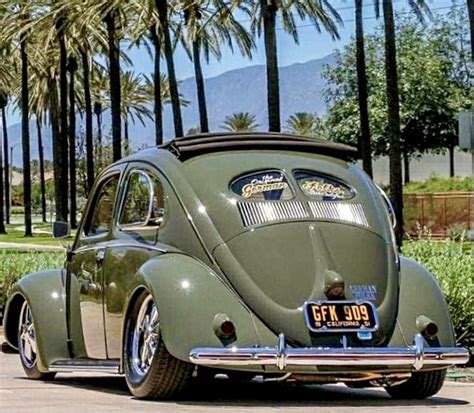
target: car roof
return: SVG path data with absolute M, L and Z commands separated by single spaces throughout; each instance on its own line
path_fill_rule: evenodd
M 158 147 L 169 151 L 181 161 L 184 161 L 191 158 L 210 153 L 240 150 L 255 150 L 268 149 L 288 151 L 306 152 L 334 157 L 345 160 L 354 160 L 357 156 L 357 149 L 351 146 L 332 142 L 323 139 L 306 137 L 290 134 L 266 132 L 246 132 L 242 133 L 213 133 L 192 135 L 181 138 L 174 139 Z

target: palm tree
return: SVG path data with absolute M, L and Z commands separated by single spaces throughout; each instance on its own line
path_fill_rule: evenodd
M 93 112 L 96 118 L 96 131 L 97 135 L 96 139 L 97 157 L 98 162 L 102 163 L 103 136 L 102 125 L 102 116 L 108 104 L 106 93 L 107 88 L 107 76 L 104 70 L 96 67 L 91 76 L 91 92 L 93 103 Z
M 259 126 L 257 123 L 255 115 L 248 112 L 239 112 L 226 116 L 226 117 L 221 127 L 223 130 L 231 132 L 251 132 L 256 130 Z
M 74 56 L 70 56 L 68 61 L 67 70 L 69 73 L 69 128 L 68 132 L 69 144 L 69 166 L 70 188 L 70 218 L 71 228 L 76 229 L 77 227 L 77 198 L 76 171 L 76 95 L 75 88 L 76 82 L 75 75 L 78 68 L 77 62 Z
M 7 123 L 7 119 L 6 108 L 8 104 L 8 96 L 6 92 L 0 90 L 0 108 L 2 120 L 3 142 L 3 155 L 5 167 L 4 170 L 4 182 L 5 204 L 5 220 L 8 225 L 10 222 L 10 207 L 9 203 L 10 197 L 9 166 L 9 144 Z
M 5 219 L 4 196 L 3 167 L 3 150 L 1 142 L 0 143 L 0 234 L 6 234 Z M 8 199 L 6 197 L 5 200 L 5 204 L 8 203 Z
M 39 164 L 40 180 L 41 204 L 42 216 L 42 220 L 45 224 L 47 222 L 46 191 L 45 178 L 44 155 L 44 149 L 42 135 L 42 125 L 41 118 L 37 116 L 36 119 L 37 134 L 38 142 Z
M 111 9 L 105 17 L 105 22 L 107 27 L 108 39 L 109 78 L 110 82 L 110 97 L 111 103 L 112 127 L 113 161 L 117 161 L 122 157 L 121 140 L 122 136 L 121 127 L 121 94 L 119 40 L 117 35 L 118 29 L 118 21 L 119 17 L 117 9 Z
M 153 80 L 146 79 L 147 83 L 147 90 L 153 99 L 154 107 L 155 139 L 156 146 L 163 144 L 163 103 L 161 99 L 162 94 L 161 69 L 161 60 L 163 48 L 162 46 L 163 38 L 160 28 L 160 22 L 156 7 L 155 0 L 136 0 L 134 4 L 137 17 L 137 21 L 131 34 L 132 41 L 132 45 L 139 47 L 144 44 L 154 63 Z
M 277 54 L 276 20 L 277 14 L 281 14 L 284 30 L 292 35 L 296 43 L 298 42 L 298 35 L 295 18 L 296 13 L 301 20 L 309 19 L 320 32 L 321 26 L 335 38 L 339 38 L 336 22 L 341 22 L 341 18 L 337 12 L 331 5 L 329 0 L 260 0 L 249 3 L 253 6 L 249 9 L 252 33 L 257 33 L 259 37 L 263 31 L 266 56 L 267 88 L 269 130 L 273 132 L 281 132 L 280 113 L 279 74 Z M 234 0 L 238 4 L 243 2 L 239 0 Z
M 36 124 L 40 165 L 40 179 L 43 220 L 46 221 L 46 191 L 44 179 L 44 152 L 42 134 L 42 126 L 48 118 L 52 132 L 53 146 L 54 187 L 56 215 L 57 219 L 61 219 L 62 215 L 60 207 L 65 202 L 67 206 L 68 193 L 63 191 L 60 179 L 60 165 L 61 161 L 60 140 L 60 118 L 58 73 L 59 61 L 59 53 L 55 44 L 51 40 L 48 48 L 43 43 L 45 39 L 38 40 L 38 35 L 35 39 L 35 44 L 38 45 L 32 59 L 29 83 L 30 85 L 29 101 L 30 113 L 34 114 L 36 118 Z M 18 105 L 22 106 L 22 100 L 18 98 Z
M 474 0 L 467 0 L 467 4 L 469 17 L 470 27 L 470 31 L 471 51 L 471 61 L 474 62 Z
M 254 45 L 252 37 L 240 23 L 234 18 L 232 8 L 223 0 L 194 0 L 188 1 L 180 0 L 179 5 L 179 11 L 183 14 L 185 33 L 181 37 L 182 43 L 194 65 L 200 120 L 200 129 L 203 134 L 209 132 L 209 126 L 206 101 L 204 80 L 201 61 L 201 52 L 208 64 L 210 54 L 214 55 L 217 59 L 221 59 L 221 44 L 226 43 L 229 48 L 233 50 L 234 39 L 243 56 L 251 57 L 251 51 Z
M 18 42 L 20 53 L 21 81 L 22 142 L 23 158 L 23 170 L 24 174 L 23 185 L 25 236 L 32 236 L 31 203 L 31 177 L 30 154 L 29 115 L 29 86 L 28 81 L 29 65 L 28 44 L 31 34 L 29 28 L 31 21 L 32 4 L 26 2 L 12 1 L 6 5 L 2 5 L 2 14 L 3 18 L 0 25 L 2 43 L 3 41 L 10 46 Z
M 87 48 L 82 47 L 80 50 L 81 62 L 83 78 L 84 103 L 85 121 L 85 136 L 86 150 L 87 184 L 86 193 L 90 193 L 91 190 L 94 183 L 94 168 L 93 145 L 93 113 L 90 77 L 90 63 L 89 52 Z
M 23 196 L 25 220 L 25 236 L 30 237 L 32 236 L 31 199 L 31 179 L 30 156 L 30 142 L 29 119 L 29 73 L 28 69 L 29 61 L 27 51 L 27 37 L 26 33 L 22 33 L 20 38 L 21 68 L 21 76 L 22 126 L 23 169 L 23 189 L 24 193 Z M 29 18 L 26 13 L 23 18 Z
M 363 168 L 371 178 L 373 174 L 372 167 L 372 159 L 371 136 L 369 120 L 368 105 L 368 90 L 365 57 L 364 35 L 363 24 L 363 0 L 355 0 L 355 14 L 356 36 L 356 64 L 357 72 L 358 94 L 358 98 L 360 121 L 359 149 L 362 156 Z
M 161 112 L 163 112 L 165 106 L 171 104 L 171 98 L 170 83 L 167 74 L 161 73 L 159 82 L 157 82 L 155 74 L 153 72 L 153 78 L 144 75 L 143 77 L 145 81 L 144 86 L 146 95 L 148 96 L 147 100 L 155 102 L 155 104 L 153 112 L 155 116 L 155 122 L 162 122 L 162 114 L 158 118 L 156 111 L 159 106 Z M 185 107 L 189 105 L 189 101 L 183 97 L 181 93 L 178 94 L 180 106 Z M 158 146 L 163 143 L 163 137 L 161 134 L 161 139 L 155 139 L 155 144 Z M 156 94 L 159 90 L 161 96 L 157 100 Z M 162 133 L 162 129 L 160 129 L 160 133 Z
M 150 99 L 148 94 L 141 74 L 137 75 L 134 72 L 128 71 L 121 74 L 121 85 L 122 89 L 121 93 L 122 97 L 122 117 L 124 124 L 125 135 L 124 136 L 126 144 L 129 145 L 129 123 L 131 120 L 134 125 L 137 119 L 144 127 L 145 123 L 145 118 L 153 119 L 152 113 L 149 107 Z
M 184 133 L 183 130 L 183 126 L 179 94 L 174 62 L 173 49 L 173 45 L 171 40 L 169 18 L 169 6 L 167 0 L 155 0 L 155 4 L 158 15 L 164 45 L 164 53 L 167 65 L 168 75 L 170 88 L 171 102 L 173 114 L 175 134 L 176 137 L 182 137 Z
M 89 27 L 98 38 L 104 38 L 102 31 L 101 23 L 105 24 L 105 36 L 107 44 L 105 48 L 108 62 L 108 72 L 111 108 L 113 160 L 116 161 L 122 157 L 122 148 L 121 141 L 122 137 L 121 116 L 121 87 L 120 83 L 121 79 L 120 61 L 124 54 L 120 50 L 120 40 L 125 37 L 129 13 L 135 6 L 134 2 L 125 2 L 118 0 L 75 0 L 83 3 L 81 9 L 73 15 L 74 23 L 79 26 L 81 32 Z M 62 0 L 68 2 L 72 0 Z
M 397 57 L 395 31 L 395 24 L 393 8 L 393 0 L 376 0 L 375 5 L 376 15 L 380 16 L 380 1 L 382 4 L 385 39 L 385 64 L 388 126 L 387 131 L 390 143 L 389 152 L 390 184 L 390 196 L 395 209 L 396 218 L 399 224 L 396 230 L 397 243 L 401 247 L 404 233 L 403 230 L 403 195 L 401 151 L 400 106 L 398 84 Z M 424 0 L 407 0 L 410 6 L 419 19 L 423 21 L 423 12 L 430 15 L 430 11 Z
M 66 33 L 65 33 L 67 21 L 64 11 L 60 11 L 56 16 L 55 22 L 56 36 L 59 45 L 60 63 L 59 69 L 60 85 L 60 108 L 59 151 L 59 161 L 57 171 L 59 175 L 58 183 L 62 194 L 66 194 L 66 196 L 58 196 L 59 205 L 57 206 L 58 220 L 68 222 L 68 204 L 67 200 L 68 188 L 68 102 L 67 60 Z
M 305 136 L 315 137 L 318 133 L 320 126 L 321 121 L 315 113 L 302 112 L 298 112 L 293 115 L 291 115 L 287 121 L 287 126 L 289 130 L 293 133 L 300 135 Z

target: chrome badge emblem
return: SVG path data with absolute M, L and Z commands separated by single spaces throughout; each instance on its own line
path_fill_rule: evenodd
M 372 301 L 376 300 L 377 294 L 377 289 L 375 285 L 350 285 L 348 288 L 354 299 L 361 300 L 368 300 Z

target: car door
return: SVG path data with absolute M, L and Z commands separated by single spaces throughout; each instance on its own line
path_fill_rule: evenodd
M 70 321 L 72 328 L 82 330 L 86 354 L 87 358 L 106 359 L 107 355 L 105 338 L 103 305 L 104 293 L 104 274 L 103 267 L 107 251 L 107 246 L 111 239 L 111 232 L 117 195 L 120 182 L 122 167 L 118 167 L 108 171 L 99 181 L 87 206 L 84 218 L 79 229 L 71 256 L 69 266 L 73 287 L 70 292 L 73 296 L 71 301 L 80 304 L 77 306 L 73 305 L 72 308 L 80 312 L 80 317 L 72 312 Z
M 151 168 L 139 163 L 132 163 L 124 175 L 120 207 L 116 213 L 117 217 L 113 232 L 114 241 L 110 242 L 104 265 L 104 311 L 107 351 L 108 357 L 114 359 L 120 357 L 121 351 L 123 314 L 127 296 L 134 284 L 134 277 L 140 267 L 151 258 L 162 253 L 166 247 L 157 243 L 158 233 L 166 224 L 167 208 L 162 181 L 157 173 Z

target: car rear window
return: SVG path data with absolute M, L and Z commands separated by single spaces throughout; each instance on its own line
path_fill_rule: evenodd
M 355 195 L 355 190 L 348 185 L 336 179 L 321 173 L 306 171 L 295 171 L 294 176 L 301 190 L 307 195 L 313 198 L 317 198 L 326 201 L 336 201 L 352 199 Z
M 292 189 L 285 175 L 280 171 L 263 171 L 244 176 L 237 179 L 231 183 L 231 189 L 234 193 L 247 200 L 264 201 L 275 201 L 291 199 L 294 197 Z

